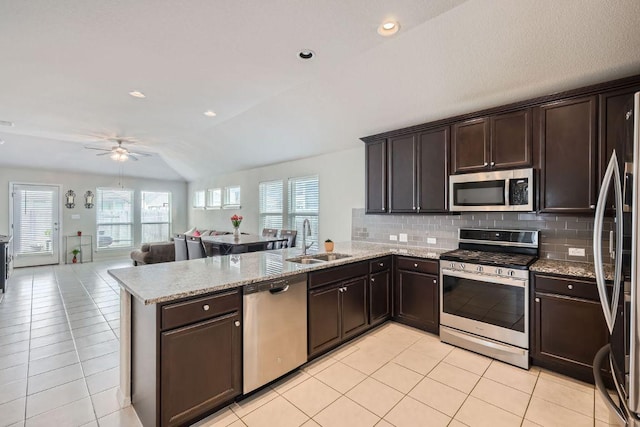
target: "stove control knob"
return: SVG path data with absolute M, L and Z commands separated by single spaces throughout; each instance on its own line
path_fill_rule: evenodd
M 497 268 L 496 270 L 496 274 L 501 275 L 503 272 L 504 271 L 500 268 Z
M 515 274 L 516 273 L 512 270 L 509 270 L 508 273 L 508 275 L 513 277 Z
M 460 263 L 460 268 L 464 270 L 465 268 L 465 264 L 464 263 Z
M 478 272 L 482 272 L 483 271 L 483 267 L 481 266 L 477 266 L 476 269 Z

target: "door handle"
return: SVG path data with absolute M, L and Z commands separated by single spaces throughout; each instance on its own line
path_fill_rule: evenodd
M 270 289 L 269 292 L 274 295 L 286 292 L 289 290 L 289 286 L 288 284 L 284 286 L 283 287 Z

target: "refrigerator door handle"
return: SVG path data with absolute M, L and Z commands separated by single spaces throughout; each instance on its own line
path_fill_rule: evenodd
M 624 424 L 626 424 L 627 417 L 622 409 L 618 407 L 609 394 L 602 378 L 602 366 L 604 361 L 610 354 L 611 348 L 609 343 L 600 349 L 595 355 L 593 363 L 593 374 L 596 388 L 600 394 L 604 402 L 611 412 L 613 412 L 620 420 Z
M 606 323 L 610 333 L 612 334 L 616 318 L 622 269 L 622 256 L 618 256 L 622 253 L 622 231 L 623 223 L 622 212 L 623 208 L 622 203 L 622 189 L 617 157 L 615 149 L 612 154 L 603 179 L 596 208 L 594 223 L 593 245 L 596 282 L 599 295 Z M 612 301 L 609 301 L 606 290 L 606 282 L 605 278 L 602 254 L 602 233 L 606 203 L 610 184 L 613 178 L 616 213 L 616 248 L 615 252 L 619 255 L 615 258 L 614 283 L 614 289 L 612 297 Z

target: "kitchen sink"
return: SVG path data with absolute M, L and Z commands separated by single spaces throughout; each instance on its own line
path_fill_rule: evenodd
M 302 264 L 316 264 L 351 257 L 351 255 L 340 254 L 326 253 L 321 254 L 311 255 L 286 259 L 286 261 Z

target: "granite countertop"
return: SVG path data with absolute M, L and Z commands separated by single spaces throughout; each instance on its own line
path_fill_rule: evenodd
M 334 253 L 350 255 L 350 257 L 316 264 L 300 264 L 286 261 L 286 259 L 301 256 L 301 250 L 296 248 L 247 253 L 243 254 L 211 257 L 195 260 L 172 262 L 109 270 L 109 274 L 119 282 L 120 286 L 146 305 L 170 301 L 191 296 L 199 295 L 259 282 L 327 268 L 382 256 L 395 254 L 432 259 L 438 259 L 443 250 L 363 242 L 336 242 Z
M 561 275 L 582 278 L 591 278 L 595 279 L 594 263 L 545 259 L 539 259 L 530 267 L 530 271 Z M 614 276 L 613 266 L 605 264 L 604 269 L 606 280 L 613 280 Z

